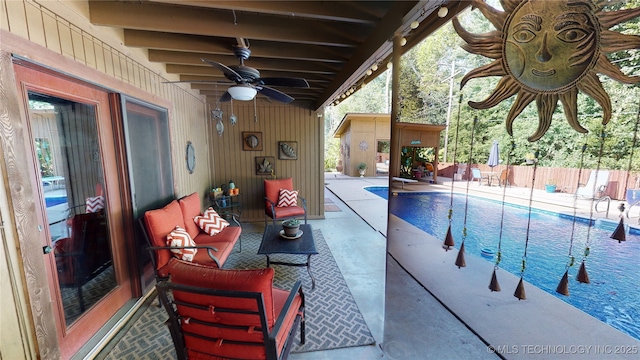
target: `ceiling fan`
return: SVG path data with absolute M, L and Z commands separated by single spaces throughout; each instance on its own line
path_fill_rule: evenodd
M 225 92 L 220 99 L 221 102 L 231 101 L 231 99 L 243 101 L 252 100 L 258 92 L 263 95 L 271 99 L 284 103 L 288 103 L 294 100 L 294 98 L 278 90 L 267 86 L 280 86 L 300 88 L 309 88 L 308 82 L 302 78 L 269 77 L 261 78 L 260 73 L 257 69 L 244 65 L 244 61 L 250 57 L 251 52 L 242 38 L 238 38 L 239 45 L 234 45 L 233 50 L 234 54 L 240 61 L 240 65 L 235 65 L 227 66 L 221 63 L 203 58 L 201 60 L 222 71 L 224 75 L 227 79 L 236 83 Z

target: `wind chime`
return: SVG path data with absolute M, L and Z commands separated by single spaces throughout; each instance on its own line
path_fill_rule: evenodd
M 445 236 L 444 245 L 445 250 L 447 251 L 455 245 L 451 230 L 451 226 L 453 217 L 453 197 L 454 183 L 452 180 L 451 184 L 450 205 L 448 213 L 448 217 L 449 225 Z M 460 111 L 463 95 L 464 94 L 460 93 L 458 104 L 458 110 L 456 123 L 455 146 L 453 158 L 453 163 L 456 164 L 456 160 L 458 144 L 458 137 L 460 118 Z
M 575 263 L 575 258 L 573 255 L 573 246 L 577 215 L 577 196 L 574 196 L 573 209 L 573 217 L 568 256 L 568 261 L 565 268 L 565 272 L 560 281 L 556 289 L 557 292 L 568 297 L 569 293 L 568 271 Z M 585 261 L 589 251 L 586 247 L 577 279 L 579 282 L 586 283 L 590 283 L 586 270 Z M 582 146 L 578 176 L 578 184 L 582 175 L 584 158 L 585 152 L 587 148 L 586 140 Z
M 465 257 L 464 259 L 465 247 L 464 247 L 467 234 L 467 223 L 469 195 L 469 186 L 471 182 L 470 178 L 467 179 L 466 187 L 465 204 L 463 225 L 462 234 L 462 240 L 458 255 L 455 263 L 458 268 L 464 267 L 466 266 Z M 474 137 L 475 129 L 478 121 L 478 117 L 474 117 L 472 130 L 471 135 L 471 140 L 469 157 L 468 164 L 472 164 L 471 163 L 473 157 Z
M 640 83 L 640 77 L 626 75 L 605 55 L 639 48 L 640 36 L 623 34 L 611 30 L 614 26 L 640 16 L 640 8 L 605 11 L 606 0 L 583 1 L 564 0 L 560 1 L 500 0 L 504 11 L 494 8 L 483 0 L 471 0 L 472 8 L 477 8 L 497 30 L 483 34 L 474 34 L 465 30 L 455 16 L 452 20 L 453 28 L 466 43 L 462 46 L 466 51 L 492 59 L 491 63 L 470 71 L 461 79 L 461 88 L 471 79 L 486 77 L 502 77 L 491 95 L 482 101 L 469 101 L 469 106 L 479 110 L 493 107 L 517 94 L 505 121 L 507 132 L 513 136 L 513 122 L 529 104 L 535 101 L 538 114 L 538 128 L 528 139 L 531 143 L 539 140 L 548 130 L 558 102 L 562 103 L 566 120 L 579 133 L 589 132 L 578 122 L 577 93 L 582 92 L 596 101 L 603 110 L 602 124 L 606 125 L 611 118 L 612 108 L 610 99 L 597 74 L 603 74 L 616 81 L 628 84 Z M 533 170 L 527 229 L 519 281 L 514 296 L 521 300 L 526 299 L 523 281 L 526 266 L 531 218 L 531 209 L 537 166 L 536 161 Z M 589 232 L 578 281 L 589 282 L 584 263 L 589 253 Z M 619 241 L 625 241 L 622 217 L 618 228 L 611 237 Z M 566 18 L 576 18 L 579 14 L 581 22 L 567 22 Z M 498 289 L 497 279 L 492 280 L 493 288 Z M 602 155 L 602 142 L 598 166 Z
M 637 136 L 640 120 L 640 100 L 638 106 L 638 112 L 633 136 L 632 145 L 627 171 L 625 182 L 624 194 L 626 194 L 628 187 L 630 172 L 631 172 L 632 162 L 637 140 Z M 619 223 L 614 232 L 611 236 L 611 238 L 619 242 L 626 241 L 626 235 L 624 225 L 624 214 L 625 208 L 624 203 L 620 203 L 619 209 L 620 213 L 620 219 Z M 630 207 L 633 204 L 629 204 Z
M 223 111 L 220 109 L 219 104 L 219 98 L 217 92 L 217 84 L 216 86 L 216 96 L 217 100 L 215 109 L 211 111 L 212 119 L 217 122 L 216 123 L 215 127 L 217 132 L 221 137 L 224 131 L 224 125 L 222 121 L 223 117 Z
M 502 243 L 504 223 L 505 208 L 506 188 L 506 184 L 508 180 L 507 178 L 504 185 L 502 197 L 501 218 L 497 253 L 491 280 L 489 285 L 489 289 L 493 292 L 500 292 L 501 290 L 497 277 L 497 271 L 499 268 L 500 263 L 502 259 Z M 510 166 L 510 162 L 515 148 L 515 142 L 512 136 L 511 140 L 510 149 L 507 155 L 506 169 L 508 170 Z M 508 171 L 507 176 L 508 178 Z
M 582 283 L 590 284 L 590 280 L 587 272 L 585 263 L 587 258 L 590 254 L 590 250 L 591 232 L 593 226 L 593 222 L 589 221 L 586 238 L 584 250 L 580 268 L 576 279 Z M 600 147 L 597 165 L 595 172 L 599 171 L 604 147 L 605 132 L 604 126 L 600 134 Z M 589 219 L 593 219 L 593 213 L 595 198 L 591 202 L 590 211 L 590 215 Z M 596 185 L 594 181 L 594 185 L 592 190 L 595 195 Z M 586 144 L 582 147 L 586 150 Z M 562 285 L 562 279 L 561 282 Z M 567 291 L 568 294 L 568 288 Z

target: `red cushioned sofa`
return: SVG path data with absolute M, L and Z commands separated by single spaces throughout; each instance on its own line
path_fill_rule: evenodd
M 200 229 L 193 219 L 198 215 L 202 215 L 200 201 L 198 193 L 194 193 L 178 200 L 174 200 L 161 209 L 147 211 L 141 219 L 143 231 L 150 245 L 149 249 L 153 253 L 152 258 L 156 272 L 156 280 L 166 280 L 170 273 L 168 266 L 171 260 L 177 259 L 169 249 L 176 248 L 189 248 L 188 246 L 182 247 L 173 247 L 167 246 L 167 235 L 178 226 L 186 230 L 194 241 L 198 250 L 193 259 L 194 263 L 216 267 L 222 267 L 235 245 L 241 238 L 242 227 L 238 226 L 228 226 L 216 235 L 211 236 Z

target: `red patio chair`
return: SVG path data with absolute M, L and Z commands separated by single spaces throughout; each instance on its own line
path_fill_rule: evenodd
M 297 205 L 283 206 L 279 206 L 280 189 L 290 190 L 294 190 L 292 178 L 287 178 L 283 179 L 272 180 L 266 179 L 264 180 L 265 202 L 265 225 L 267 221 L 267 217 L 271 218 L 274 226 L 277 220 L 282 220 L 304 216 L 305 224 L 307 223 L 306 204 L 306 200 L 298 195 L 297 197 L 298 203 L 302 201 L 302 206 Z
M 297 326 L 300 325 L 300 342 L 305 344 L 304 297 L 299 280 L 290 291 L 273 288 L 274 269 L 270 268 L 246 270 L 224 270 L 177 260 L 171 263 L 171 281 L 162 281 L 156 284 L 160 301 L 169 315 L 168 325 L 179 359 L 286 359 L 293 344 Z

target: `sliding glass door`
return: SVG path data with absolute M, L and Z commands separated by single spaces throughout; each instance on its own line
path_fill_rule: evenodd
M 39 222 L 40 238 L 36 239 L 42 247 L 56 319 L 59 342 L 63 358 L 69 358 L 132 298 L 131 275 L 128 265 L 126 237 L 123 230 L 122 185 L 119 177 L 108 93 L 100 89 L 35 69 L 16 65 L 16 78 L 25 102 L 31 159 L 33 197 Z
M 122 102 L 130 186 L 132 197 L 133 214 L 135 222 L 136 245 L 138 250 L 138 268 L 140 272 L 143 292 L 153 285 L 154 275 L 150 260 L 150 255 L 146 249 L 149 246 L 144 239 L 138 220 L 147 210 L 162 207 L 174 198 L 174 189 L 168 119 L 166 109 L 161 108 L 123 96 Z

